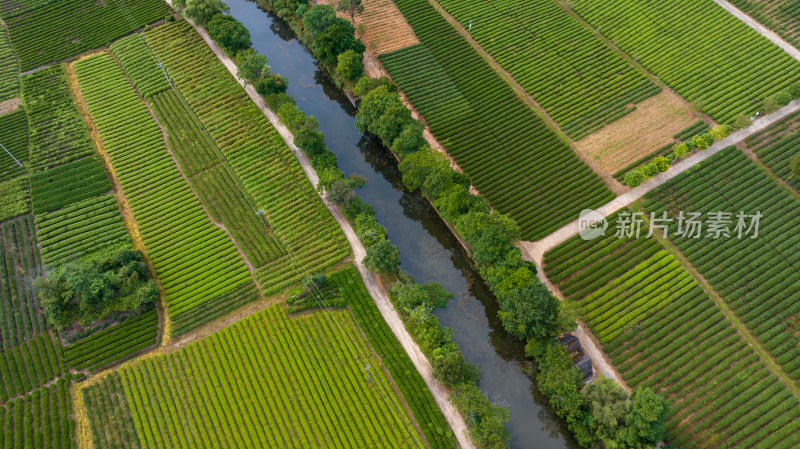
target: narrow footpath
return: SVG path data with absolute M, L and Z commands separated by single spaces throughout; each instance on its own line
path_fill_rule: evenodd
M 450 391 L 433 377 L 432 367 L 424 354 L 408 332 L 385 292 L 381 287 L 375 275 L 367 270 L 363 263 L 366 251 L 353 228 L 337 207 L 321 194 L 323 201 L 344 232 L 351 246 L 359 272 L 370 294 L 385 320 L 409 356 L 425 382 L 463 449 L 474 449 L 475 447 L 470 438 L 464 418 L 449 400 Z M 319 179 L 304 152 L 294 145 L 293 136 L 289 129 L 281 123 L 277 115 L 271 111 L 252 85 L 244 86 L 244 82 L 237 77 L 237 68 L 235 62 L 223 52 L 217 44 L 210 38 L 205 30 L 195 25 L 191 20 L 187 19 L 228 70 L 244 88 L 252 100 L 261 110 L 280 134 L 300 163 L 307 176 L 314 186 L 318 185 Z
M 715 3 L 724 9 L 760 34 L 771 41 L 782 49 L 793 58 L 800 61 L 800 50 L 799 50 L 787 42 L 776 33 L 770 30 L 756 20 L 737 8 L 732 4 L 725 0 L 714 0 Z

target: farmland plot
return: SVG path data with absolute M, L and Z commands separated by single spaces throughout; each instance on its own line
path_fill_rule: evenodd
M 0 353 L 0 383 L 0 403 L 5 402 L 7 398 L 19 396 L 38 388 L 66 372 L 66 364 L 64 363 L 61 346 L 58 342 L 54 342 L 49 332 L 45 332 L 15 347 L 10 348 Z
M 734 5 L 767 27 L 778 33 L 783 38 L 796 47 L 800 47 L 800 1 L 796 0 L 728 0 Z
M 618 218 L 611 217 L 606 237 L 589 241 L 575 237 L 545 255 L 545 266 L 548 276 L 577 308 L 580 316 L 592 329 L 622 376 L 631 387 L 645 386 L 654 388 L 669 398 L 673 406 L 667 424 L 666 441 L 678 447 L 711 448 L 793 448 L 800 444 L 800 402 L 780 379 L 768 370 L 758 355 L 746 342 L 709 296 L 677 261 L 657 240 L 643 236 L 638 239 L 618 238 L 613 234 Z
M 758 110 L 764 98 L 786 88 L 800 79 L 800 64 L 778 47 L 710 0 L 668 0 L 664 1 L 614 0 L 600 2 L 593 0 L 578 0 L 573 2 L 575 11 L 632 57 L 658 76 L 686 99 L 702 103 L 705 111 L 718 123 L 727 123 L 740 114 L 751 115 Z
M 4 29 L 0 26 L 0 102 L 17 97 L 19 93 L 19 64 Z
M 290 319 L 281 303 L 248 317 L 220 331 L 173 352 L 140 360 L 82 389 L 93 436 L 100 447 L 182 448 L 211 447 L 221 448 L 262 447 L 347 447 L 394 448 L 411 446 L 411 439 L 422 445 L 405 412 L 388 406 L 381 397 L 382 391 L 388 401 L 397 401 L 377 360 L 355 359 L 347 348 L 354 344 L 362 354 L 370 354 L 367 342 L 347 311 L 316 312 Z M 367 383 L 363 365 L 372 362 L 372 384 Z M 340 331 L 348 335 L 344 339 L 338 336 Z
M 58 0 L 47 5 L 7 19 L 6 22 L 11 40 L 20 60 L 21 70 L 25 71 L 53 61 L 58 61 L 75 55 L 89 49 L 100 47 L 115 39 L 132 32 L 131 23 L 115 1 L 104 2 L 93 0 Z M 149 24 L 164 18 L 166 14 L 166 3 L 160 0 L 139 0 L 126 3 L 131 20 L 138 24 Z
M 282 252 L 291 251 L 293 258 L 283 257 L 276 258 L 272 246 L 260 249 L 264 255 L 256 259 L 267 261 L 256 269 L 256 276 L 265 294 L 278 292 L 301 278 L 299 271 L 322 272 L 332 267 L 350 252 L 342 232 L 318 196 L 296 159 L 279 134 L 187 22 L 175 22 L 147 31 L 146 37 L 150 46 L 154 48 L 178 88 L 229 162 L 245 189 L 264 209 L 270 233 L 281 247 Z M 231 191 L 230 179 L 224 184 L 220 167 L 213 176 L 219 185 L 210 186 L 209 196 Z M 211 182 L 210 172 L 197 175 L 205 177 L 204 183 Z M 249 222 L 250 218 L 242 219 L 242 226 Z M 262 238 L 254 235 L 251 240 Z
M 174 335 L 178 335 L 257 297 L 257 290 L 241 258 L 225 233 L 211 224 L 197 199 L 187 185 L 167 153 L 160 131 L 120 68 L 109 55 L 100 55 L 87 58 L 74 64 L 81 88 L 138 224 L 145 244 L 165 289 Z
M 800 179 L 791 175 L 790 159 L 800 153 L 800 112 L 790 115 L 766 129 L 744 140 L 747 145 L 771 171 L 796 189 L 800 189 Z
M 13 154 L 16 159 L 23 163 L 28 159 L 28 126 L 27 115 L 24 109 L 20 109 L 4 115 L 0 115 L 0 142 L 7 150 Z M 3 152 L 0 161 L 0 182 L 19 176 L 28 174 L 25 167 L 21 167 L 10 157 Z
M 73 437 L 74 427 L 71 417 L 71 400 L 68 381 L 60 377 L 56 382 L 46 387 L 35 390 L 30 394 L 10 401 L 0 407 L 0 425 L 5 436 L 3 448 L 68 449 L 73 449 L 77 447 Z
M 702 213 L 705 218 L 711 212 L 731 213 L 730 237 L 706 238 L 711 229 L 704 229 L 704 238 L 676 236 L 677 220 L 670 225 L 669 237 L 735 312 L 794 381 L 800 384 L 800 342 L 797 336 L 800 329 L 800 304 L 797 300 L 797 292 L 800 285 L 800 254 L 796 251 L 800 226 L 800 199 L 769 177 L 739 150 L 732 147 L 721 152 L 702 164 L 672 180 L 646 196 L 646 209 L 659 215 L 664 211 L 677 218 L 679 210 Z M 751 232 L 739 238 L 735 227 L 739 222 L 736 216 L 741 212 L 748 215 L 761 215 L 757 237 Z M 744 218 L 744 232 L 754 224 L 752 218 Z
M 543 122 L 480 57 L 458 33 L 424 0 L 401 0 L 396 2 L 422 43 L 380 56 L 384 65 L 428 123 L 433 133 L 470 177 L 473 183 L 495 208 L 515 219 L 521 228 L 523 239 L 530 240 L 543 236 L 574 218 L 582 209 L 598 206 L 614 196 L 591 169 L 577 158 L 568 145 L 546 126 Z
M 467 1 L 439 0 L 442 6 L 466 28 L 471 23 L 471 35 L 548 113 L 568 136 L 578 139 L 631 111 L 628 106 L 658 93 L 661 89 L 607 46 L 596 36 L 564 11 L 552 0 L 536 0 L 522 3 L 509 0 L 473 0 Z
M 5 19 L 24 13 L 24 12 L 44 6 L 58 0 L 0 0 L 0 18 Z

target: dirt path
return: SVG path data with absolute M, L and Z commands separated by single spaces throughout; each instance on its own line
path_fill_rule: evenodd
M 785 51 L 788 54 L 796 60 L 800 61 L 800 50 L 799 50 L 787 42 L 776 33 L 770 30 L 754 19 L 725 0 L 714 0 L 715 3 L 756 31 L 764 37 L 768 39 Z
M 596 211 L 606 217 L 627 206 L 682 173 L 713 156 L 728 146 L 735 145 L 750 136 L 766 128 L 789 115 L 800 110 L 800 100 L 795 100 L 774 113 L 756 120 L 750 127 L 735 132 L 726 138 L 717 142 L 708 149 L 694 154 L 674 165 L 666 172 L 660 174 L 637 187 L 619 196 L 610 202 L 596 209 Z M 577 217 L 576 220 L 566 225 L 547 236 L 535 242 L 524 241 L 520 243 L 529 254 L 538 267 L 542 266 L 544 254 L 579 233 Z
M 7 114 L 16 110 L 20 107 L 21 103 L 21 98 L 17 97 L 18 98 L 14 98 L 1 102 L 0 103 L 0 115 Z
M 322 196 L 323 201 L 344 232 L 354 253 L 358 270 L 369 292 L 385 320 L 406 351 L 427 385 L 453 431 L 461 447 L 465 449 L 471 449 L 475 447 L 469 437 L 466 422 L 449 399 L 450 391 L 433 377 L 432 367 L 419 347 L 408 332 L 385 292 L 381 287 L 375 275 L 369 272 L 363 264 L 366 251 L 352 227 L 336 206 Z M 320 180 L 306 156 L 293 142 L 293 135 L 286 126 L 282 124 L 276 114 L 268 108 L 263 99 L 255 90 L 252 85 L 247 85 L 244 90 L 261 110 L 280 134 L 298 160 L 309 179 L 316 188 Z M 191 24 L 232 75 L 236 77 L 237 70 L 235 62 L 223 53 L 219 47 L 208 35 L 205 30 Z

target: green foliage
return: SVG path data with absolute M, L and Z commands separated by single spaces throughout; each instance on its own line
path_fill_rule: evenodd
M 336 22 L 337 18 L 335 10 L 333 6 L 326 4 L 318 4 L 307 10 L 302 16 L 302 21 L 304 28 L 312 34 L 315 38 L 327 28 Z
M 484 211 L 472 211 L 460 217 L 455 224 L 456 232 L 468 243 L 472 250 L 472 255 L 478 262 L 490 265 L 502 261 L 509 251 L 513 250 L 513 242 L 519 239 L 519 229 L 509 217 L 493 210 L 488 213 Z
M 21 176 L 4 182 L 0 182 L 0 220 L 4 220 L 27 213 L 30 210 L 29 205 L 29 191 L 28 178 Z
M 503 326 L 510 334 L 523 341 L 533 338 L 542 339 L 553 337 L 560 333 L 561 329 L 555 327 L 558 325 L 559 301 L 547 289 L 544 285 L 537 283 L 532 283 L 524 288 L 514 289 L 498 298 L 501 309 L 499 313 Z
M 737 130 L 746 128 L 752 125 L 752 121 L 747 114 L 739 114 L 732 122 L 731 126 L 733 130 Z
M 666 157 L 660 156 L 654 159 L 652 163 L 656 165 L 658 172 L 665 172 L 669 169 L 669 165 L 670 165 L 669 161 Z
M 673 152 L 676 158 L 681 158 L 685 156 L 688 152 L 688 146 L 684 143 L 678 143 L 680 144 L 676 144 L 673 148 Z
M 486 210 L 487 207 L 483 198 L 470 193 L 467 187 L 462 184 L 454 184 L 440 194 L 438 198 L 434 201 L 434 205 L 445 220 L 452 222 L 456 221 L 459 217 L 467 213 L 472 210 Z
M 363 75 L 364 69 L 362 61 L 363 55 L 352 50 L 347 50 L 337 56 L 337 66 L 336 71 L 342 78 L 348 81 L 354 81 L 358 79 Z
M 598 438 L 605 442 L 606 446 L 617 447 L 610 443 L 616 441 L 618 430 L 625 425 L 625 416 L 631 411 L 631 402 L 625 390 L 614 380 L 601 376 L 584 387 L 581 392 L 581 398 L 586 404 L 593 418 L 593 426 Z
M 354 21 L 355 14 L 363 12 L 364 8 L 362 4 L 362 0 L 340 0 L 337 6 L 337 10 L 348 13 L 351 17 L 351 21 Z
M 731 131 L 731 126 L 726 125 L 722 124 L 724 125 L 719 125 L 713 128 L 709 131 L 711 135 L 715 141 L 720 140 L 730 135 Z
M 246 27 L 232 16 L 217 14 L 208 21 L 207 26 L 209 37 L 219 44 L 227 53 L 234 55 L 239 51 L 250 47 L 250 34 Z
M 354 220 L 354 227 L 358 236 L 359 240 L 363 243 L 365 247 L 370 247 L 381 241 L 386 239 L 386 229 L 378 223 L 374 216 L 367 214 L 358 214 Z
M 276 74 L 264 76 L 256 81 L 255 84 L 256 91 L 264 97 L 276 94 L 285 93 L 288 87 L 288 80 L 283 76 Z
M 800 82 L 795 82 L 790 85 L 788 91 L 792 99 L 796 99 L 800 98 Z
M 392 143 L 391 150 L 399 156 L 402 157 L 410 153 L 417 151 L 426 145 L 426 141 L 423 133 L 424 131 L 424 127 L 418 120 L 413 120 L 404 126 L 402 130 Z
M 642 443 L 656 445 L 662 440 L 669 411 L 669 405 L 666 399 L 649 388 L 635 388 L 630 398 L 632 408 L 625 418 L 626 426 L 622 431 L 620 436 L 627 446 L 634 449 L 640 447 Z
M 640 168 L 641 173 L 643 174 L 645 178 L 649 178 L 655 176 L 659 173 L 658 164 L 651 162 L 644 165 Z
M 371 77 L 364 76 L 359 79 L 354 88 L 355 96 L 363 97 L 372 90 L 378 87 L 385 87 L 387 92 L 392 93 L 398 93 L 398 86 L 392 82 L 388 77 L 371 78 Z
M 792 95 L 787 91 L 780 91 L 772 95 L 772 97 L 779 107 L 785 106 L 789 104 L 792 99 Z
M 332 24 L 328 26 L 320 33 L 316 37 L 312 45 L 312 49 L 316 58 L 320 60 L 323 64 L 331 65 L 336 63 L 338 55 L 350 50 L 358 54 L 363 54 L 366 48 L 362 42 L 355 37 L 355 29 L 351 23 L 345 19 L 337 17 Z
M 503 424 L 510 419 L 510 413 L 507 409 L 491 404 L 484 394 L 473 384 L 462 384 L 457 387 L 452 396 L 452 400 L 461 413 L 470 423 L 470 435 L 478 447 L 497 449 L 506 448 L 510 443 L 510 434 Z
M 473 383 L 477 380 L 479 373 L 476 367 L 468 363 L 464 358 L 458 347 L 455 343 L 450 343 L 445 345 L 440 346 L 433 350 L 431 361 L 434 377 L 439 380 L 449 385 L 457 385 L 463 383 Z
M 692 142 L 695 148 L 699 149 L 700 150 L 704 150 L 708 148 L 709 144 L 707 140 L 701 135 L 698 135 L 693 137 Z
M 324 153 L 327 149 L 324 138 L 324 134 L 322 132 L 315 130 L 308 126 L 302 126 L 294 135 L 294 143 L 307 154 L 310 156 L 318 155 Z
M 218 0 L 185 0 L 185 7 L 183 11 L 184 14 L 199 26 L 204 26 L 211 21 L 211 19 L 222 12 L 222 3 Z
M 796 178 L 800 178 L 800 154 L 794 156 L 789 160 L 789 164 L 792 175 Z
M 387 240 L 381 240 L 367 249 L 363 264 L 371 271 L 381 274 L 387 274 L 396 272 L 399 268 L 400 263 L 399 256 L 399 249 Z
M 142 97 L 148 98 L 171 87 L 164 72 L 159 66 L 153 63 L 153 57 L 150 49 L 138 33 L 119 40 L 111 44 L 110 48 L 121 64 Z
M 84 326 L 106 317 L 113 312 L 136 310 L 143 305 L 155 302 L 159 293 L 153 280 L 148 281 L 148 271 L 141 252 L 128 249 L 123 249 L 115 252 L 94 257 L 84 261 L 64 264 L 52 272 L 38 278 L 35 283 L 36 292 L 48 322 L 56 329 L 62 330 L 77 321 Z
M 237 75 L 239 78 L 244 79 L 246 83 L 254 84 L 263 77 L 270 74 L 270 70 L 266 56 L 260 54 L 251 48 L 247 48 L 236 53 L 236 63 L 238 68 Z M 275 92 L 264 93 L 258 92 L 265 96 Z

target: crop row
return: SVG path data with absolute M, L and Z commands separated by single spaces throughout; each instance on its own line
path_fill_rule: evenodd
M 296 263 L 309 272 L 323 272 L 330 268 L 350 252 L 342 232 L 307 178 L 300 165 L 277 131 L 195 31 L 186 22 L 175 22 L 147 31 L 146 37 L 178 88 L 232 167 L 245 189 L 265 211 L 264 216 L 271 233 L 284 252 L 291 251 Z M 265 294 L 278 291 L 288 284 L 299 281 L 301 276 L 288 260 L 274 260 L 274 249 L 268 248 L 269 262 L 257 269 L 257 275 Z M 231 189 L 224 184 L 214 188 L 220 192 Z
M 608 120 L 624 112 L 629 103 L 640 101 L 659 92 L 660 88 L 651 82 L 640 72 L 602 42 L 599 38 L 569 15 L 552 0 L 538 0 L 522 3 L 506 0 L 472 0 L 468 1 L 440 0 L 441 5 L 463 25 L 471 24 L 471 35 L 548 113 L 568 135 L 576 138 L 602 126 Z
M 0 102 L 17 97 L 19 93 L 19 64 L 5 32 L 0 33 Z
M 702 164 L 674 179 L 646 196 L 646 208 L 659 216 L 664 210 L 677 217 L 678 210 L 707 213 L 719 211 L 731 213 L 731 237 L 708 238 L 675 237 L 677 221 L 670 226 L 670 237 L 702 275 L 706 278 L 789 375 L 793 379 L 800 384 L 800 342 L 796 336 L 800 326 L 796 324 L 800 307 L 796 293 L 800 287 L 800 254 L 795 250 L 799 242 L 796 231 L 800 226 L 800 199 L 778 184 L 752 162 L 743 152 L 732 147 L 721 152 Z M 757 238 L 753 238 L 755 229 L 739 237 L 734 227 L 740 223 L 736 217 L 740 212 L 749 215 L 742 220 L 745 230 L 754 224 L 751 216 L 760 214 Z
M 347 312 L 314 313 L 290 320 L 282 305 L 275 305 L 175 352 L 148 358 L 119 370 L 120 381 L 110 378 L 102 379 L 93 390 L 104 390 L 103 395 L 87 393 L 87 408 L 93 433 L 103 432 L 120 435 L 129 430 L 124 423 L 133 421 L 141 448 L 248 447 L 325 447 L 338 448 L 361 447 L 404 447 L 411 443 L 379 393 L 393 395 L 377 360 L 361 360 L 350 354 L 347 345 L 356 345 L 361 353 L 369 352 L 366 342 Z M 125 412 L 123 402 L 98 399 L 116 394 L 121 386 L 124 390 L 129 414 Z M 372 362 L 372 385 L 368 384 L 363 365 Z M 343 339 L 338 332 L 344 332 L 348 335 Z
M 231 241 L 222 230 L 214 226 L 168 154 L 160 130 L 115 61 L 110 56 L 103 54 L 81 60 L 74 65 L 82 91 L 138 224 L 145 244 L 165 289 L 171 320 L 176 327 L 183 323 L 182 315 L 198 307 L 206 307 L 210 300 L 231 290 L 244 283 L 252 283 L 248 271 Z M 224 303 L 215 307 L 226 307 Z
M 450 448 L 458 446 L 445 418 L 416 368 L 404 349 L 383 318 L 355 269 L 351 267 L 330 276 L 330 281 L 335 283 L 347 299 L 357 323 L 364 332 L 368 340 L 395 381 L 418 421 L 431 447 L 438 448 Z
M 0 403 L 4 402 L 9 398 L 22 395 L 41 386 L 66 372 L 66 366 L 63 359 L 62 349 L 59 343 L 54 341 L 49 332 L 45 332 L 24 342 L 18 346 L 6 350 L 0 353 Z
M 0 283 L 0 349 L 8 349 L 45 330 L 45 322 L 32 287 L 33 279 L 40 274 L 41 260 L 38 249 L 33 220 L 29 214 L 10 220 L 0 223 Z
M 46 449 L 73 449 L 77 447 L 73 436 L 74 432 L 74 424 L 71 418 L 71 404 L 69 388 L 69 382 L 60 377 L 55 383 L 44 388 L 35 390 L 29 395 L 11 401 L 0 407 L 0 425 L 3 431 L 3 438 L 0 445 L 3 449 L 19 449 L 23 448 Z
M 719 123 L 732 121 L 739 114 L 753 115 L 764 98 L 782 90 L 800 79 L 800 64 L 777 46 L 716 4 L 711 0 L 667 0 L 663 1 L 613 0 L 600 2 L 593 0 L 576 0 L 572 8 L 591 25 L 613 41 L 624 51 L 663 80 L 685 98 L 703 106 L 703 110 Z
M 24 109 L 18 109 L 18 110 L 4 115 L 0 115 L 0 143 L 18 160 L 23 163 L 28 159 L 28 127 L 27 116 Z M 27 170 L 19 165 L 3 151 L 0 155 L 0 182 L 7 180 L 20 175 L 27 174 Z
M 115 197 L 109 194 L 103 194 L 70 205 L 63 209 L 53 212 L 36 215 L 39 241 L 44 262 L 47 265 L 53 266 L 93 252 L 101 251 L 124 242 L 130 243 Z
M 68 85 L 64 68 L 60 66 L 53 66 L 22 77 L 22 95 L 29 120 L 29 136 L 30 168 L 33 173 L 92 154 L 93 148 L 85 124 L 78 115 L 76 106 Z
M 67 364 L 72 368 L 78 370 L 86 369 L 94 371 L 111 363 L 122 360 L 143 349 L 156 344 L 156 339 L 158 327 L 158 317 L 154 307 L 136 316 L 119 323 L 69 345 L 64 348 L 64 353 Z
M 800 189 L 800 177 L 793 176 L 790 164 L 790 160 L 800 154 L 800 111 L 790 115 L 766 129 L 746 139 L 747 145 L 770 170 L 790 185 L 796 189 Z
M 50 62 L 64 59 L 89 49 L 101 47 L 111 41 L 134 31 L 129 18 L 140 27 L 164 18 L 166 14 L 166 3 L 159 0 L 139 0 L 135 2 L 126 2 L 128 17 L 123 12 L 116 1 L 100 2 L 93 0 L 59 0 L 50 4 L 5 20 L 12 43 L 20 60 L 21 70 L 25 71 Z
M 158 62 L 156 58 L 147 46 L 141 35 L 133 35 L 117 41 L 110 46 L 112 53 L 117 57 L 123 68 L 130 78 L 132 83 L 142 97 L 148 99 L 154 95 L 171 87 L 166 77 L 165 71 L 158 66 Z
M 614 197 L 598 176 L 572 152 L 569 146 L 548 127 L 516 94 L 511 88 L 478 54 L 452 26 L 425 0 L 398 0 L 397 5 L 422 43 L 381 55 L 381 59 L 388 71 L 424 118 L 437 138 L 470 177 L 472 182 L 496 209 L 513 217 L 521 228 L 523 239 L 530 240 L 543 236 L 576 217 L 582 209 L 595 207 Z
M 0 0 L 0 18 L 7 19 L 25 12 L 51 3 L 58 0 Z
M 30 206 L 29 184 L 27 176 L 20 176 L 0 183 L 0 222 L 26 213 L 30 211 Z
M 748 14 L 750 16 L 777 33 L 795 47 L 800 47 L 800 1 L 794 0 L 731 0 L 731 3 Z
M 93 432 L 92 437 L 95 448 L 109 448 L 132 449 L 141 447 L 133 421 L 130 419 L 131 413 L 121 378 L 117 371 L 112 371 L 103 382 L 94 383 L 82 389 L 82 393 Z
M 213 145 L 200 130 L 201 125 L 187 113 L 186 106 L 174 89 L 151 97 L 150 102 L 160 122 L 168 134 L 168 143 L 184 172 L 211 216 L 215 220 L 223 223 L 250 261 L 256 267 L 261 267 L 269 261 L 281 257 L 282 253 L 278 244 L 257 215 L 254 204 L 239 187 L 236 181 L 221 160 Z
M 792 448 L 800 444 L 797 419 L 800 414 L 800 404 L 789 388 L 767 369 L 763 362 L 689 273 L 654 239 L 619 239 L 610 230 L 605 237 L 588 241 L 575 237 L 545 255 L 545 268 L 548 274 L 577 306 L 580 316 L 599 334 L 604 350 L 630 387 L 647 386 L 665 394 L 672 404 L 666 435 L 666 441 L 677 447 L 774 448 Z M 618 217 L 610 217 L 609 230 L 616 227 Z
M 37 215 L 59 209 L 76 202 L 97 196 L 111 190 L 111 185 L 104 167 L 96 155 L 89 156 L 60 165 L 41 172 L 35 173 L 30 176 L 31 201 L 34 215 Z

